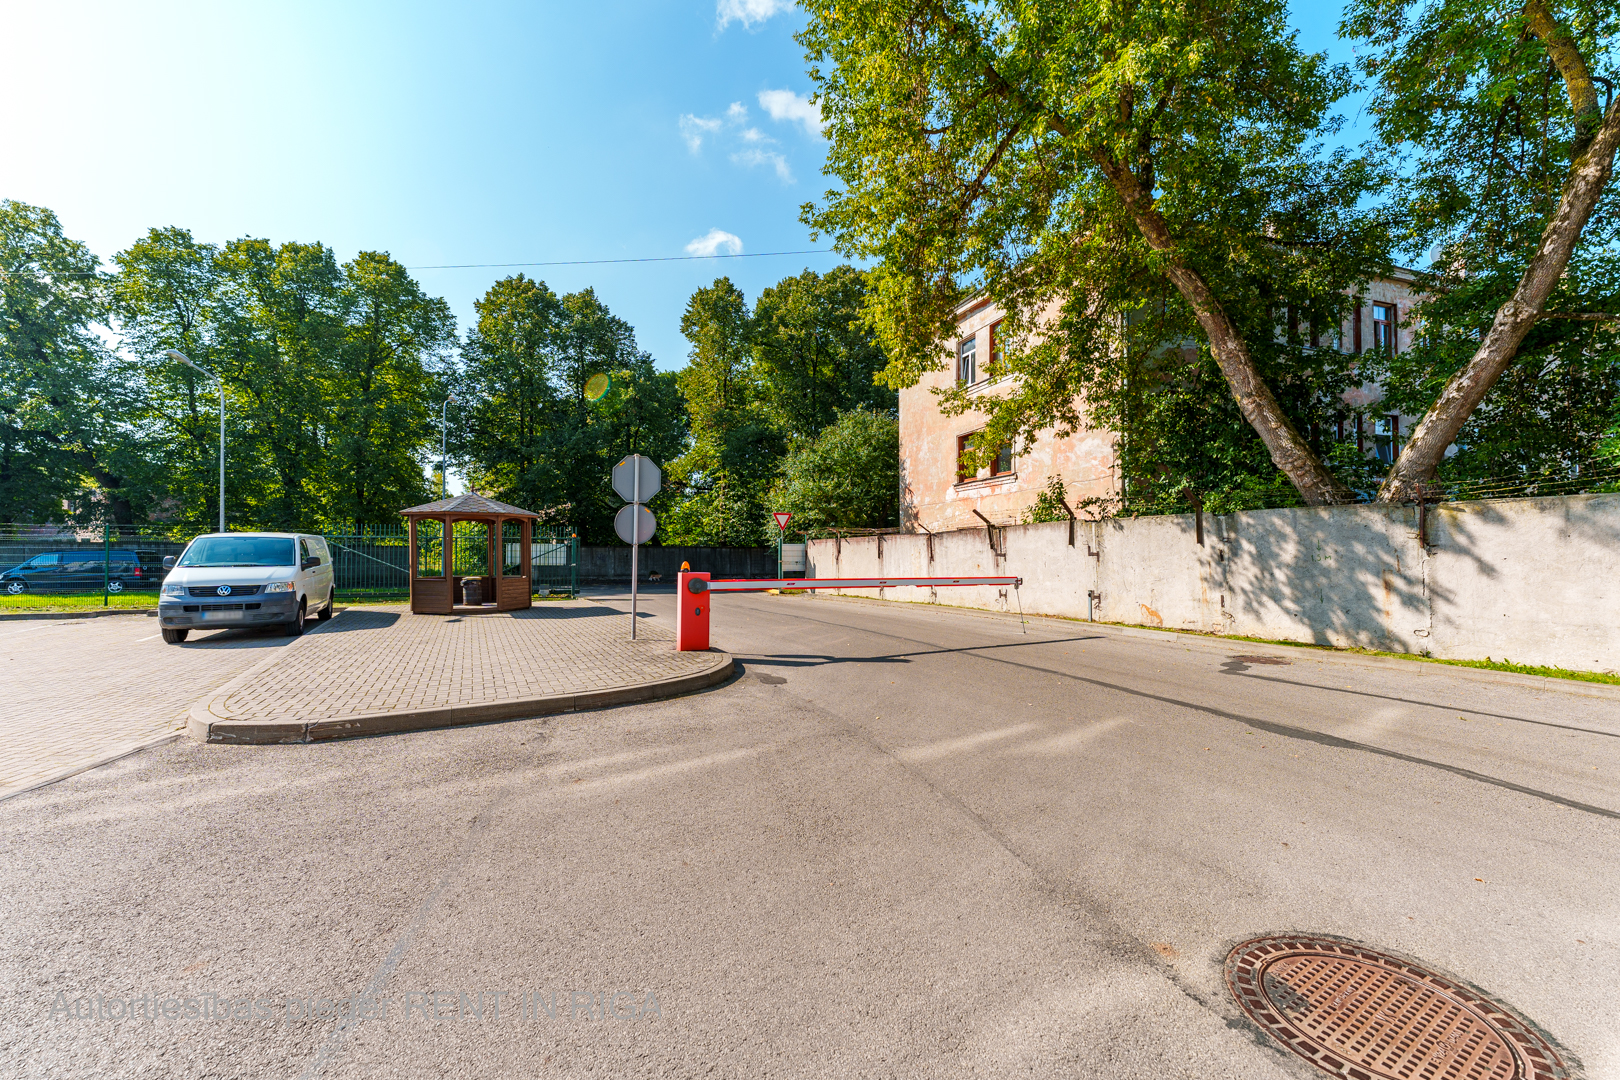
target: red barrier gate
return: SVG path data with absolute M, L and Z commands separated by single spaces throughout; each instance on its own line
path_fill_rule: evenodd
M 681 571 L 677 581 L 677 650 L 682 651 L 703 651 L 709 647 L 710 592 L 753 592 L 774 589 L 881 588 L 906 586 L 943 587 L 985 585 L 1019 587 L 1022 578 L 1013 576 L 956 577 L 906 577 L 829 579 L 817 578 L 795 579 L 710 579 L 706 572 Z

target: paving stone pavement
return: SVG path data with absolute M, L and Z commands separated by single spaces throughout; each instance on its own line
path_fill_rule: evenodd
M 638 641 L 629 640 L 629 617 L 604 606 L 582 600 L 545 602 L 525 611 L 461 616 L 412 615 L 406 606 L 347 610 L 209 704 L 212 713 L 235 720 L 314 721 L 384 712 L 471 704 L 613 688 L 697 673 L 713 665 L 713 654 L 676 652 L 672 634 L 644 619 L 638 624 Z
M 135 614 L 82 620 L 6 620 L 0 628 L 0 797 L 63 771 L 184 728 L 188 707 L 294 640 L 257 631 L 226 630 L 196 635 L 182 647 L 163 643 L 155 617 Z

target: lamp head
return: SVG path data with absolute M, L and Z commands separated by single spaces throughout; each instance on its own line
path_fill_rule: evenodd
M 185 355 L 173 349 L 167 349 L 164 354 L 170 359 L 190 365 L 190 361 Z

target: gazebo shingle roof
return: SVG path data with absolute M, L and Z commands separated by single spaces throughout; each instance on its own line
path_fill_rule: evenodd
M 542 515 L 472 493 L 468 493 L 404 509 L 400 513 L 406 516 L 433 516 L 462 513 L 473 514 L 495 514 L 509 516 L 520 516 L 538 519 Z

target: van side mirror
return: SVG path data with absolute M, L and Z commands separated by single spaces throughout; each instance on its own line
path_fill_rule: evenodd
M 321 564 L 321 560 L 319 556 L 314 555 L 310 555 L 303 560 L 302 569 L 306 570 Z
M 176 564 L 176 557 L 172 555 L 163 556 L 162 563 L 163 570 L 172 570 Z

